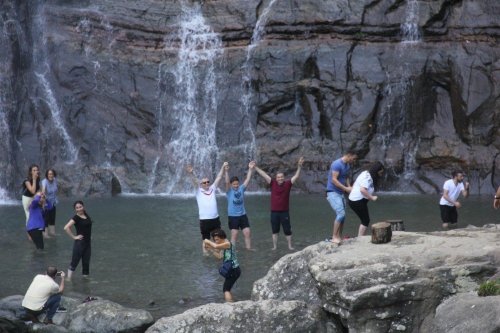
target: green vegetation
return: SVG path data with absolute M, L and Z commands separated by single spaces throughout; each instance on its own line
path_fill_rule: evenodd
M 500 279 L 496 279 L 498 280 L 483 282 L 479 287 L 478 292 L 478 296 L 491 296 L 500 295 Z

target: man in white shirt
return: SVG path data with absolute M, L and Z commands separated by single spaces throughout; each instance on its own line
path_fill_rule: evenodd
M 464 177 L 463 172 L 459 171 L 454 171 L 452 174 L 452 178 L 446 181 L 443 186 L 443 194 L 440 200 L 440 205 L 441 217 L 443 224 L 443 229 L 448 229 L 449 226 L 456 227 L 458 219 L 457 209 L 461 207 L 461 203 L 457 200 L 461 192 L 465 199 L 469 193 L 469 183 L 466 181 L 464 186 L 463 181 Z
M 35 277 L 27 291 L 22 303 L 27 315 L 28 319 L 35 323 L 38 323 L 38 315 L 45 311 L 47 312 L 44 323 L 49 324 L 53 324 L 52 319 L 60 305 L 61 295 L 64 289 L 64 272 L 58 272 L 56 267 L 49 266 L 45 275 L 39 274 Z M 61 276 L 61 281 L 59 285 L 55 281 L 56 276 Z
M 204 177 L 200 180 L 198 180 L 191 165 L 186 166 L 186 170 L 190 175 L 191 179 L 196 190 L 196 197 L 199 213 L 200 230 L 202 237 L 202 247 L 203 253 L 207 252 L 204 246 L 203 239 L 210 239 L 211 232 L 221 228 L 216 199 L 216 193 L 218 185 L 222 177 L 224 170 L 229 167 L 228 162 L 224 162 L 217 176 L 212 185 L 210 185 L 210 180 L 206 177 Z

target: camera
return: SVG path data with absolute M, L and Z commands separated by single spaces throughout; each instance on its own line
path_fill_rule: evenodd
M 61 276 L 62 272 L 63 271 L 58 271 L 56 274 L 56 276 Z

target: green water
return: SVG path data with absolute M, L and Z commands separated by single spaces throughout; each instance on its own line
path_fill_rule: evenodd
M 83 298 L 88 295 L 106 298 L 127 306 L 147 309 L 156 317 L 175 314 L 202 304 L 223 301 L 222 288 L 223 279 L 217 273 L 219 263 L 214 258 L 202 256 L 196 202 L 194 198 L 149 197 L 118 197 L 103 199 L 85 199 L 86 209 L 94 220 L 92 245 L 91 278 L 87 280 L 81 277 L 81 263 L 76 271 L 74 280 L 67 284 L 65 295 Z M 24 229 L 24 213 L 21 206 L 0 206 L 0 263 L 2 279 L 0 283 L 0 297 L 18 294 L 24 294 L 34 275 L 43 271 L 45 266 L 52 264 L 66 270 L 71 259 L 72 241 L 61 229 L 73 214 L 71 201 L 62 201 L 58 207 L 56 227 L 59 236 L 45 242 L 46 249 L 41 253 L 35 251 L 32 243 L 28 241 Z M 246 199 L 247 212 L 251 223 L 253 244 L 258 252 L 249 252 L 241 249 L 237 252 L 243 273 L 233 289 L 236 300 L 249 300 L 253 282 L 265 275 L 270 266 L 288 252 L 284 236 L 280 234 L 278 251 L 271 251 L 271 234 L 269 222 L 269 195 L 248 195 Z M 381 194 L 378 201 L 370 204 L 372 223 L 388 219 L 403 219 L 407 231 L 431 231 L 440 229 L 439 196 Z M 323 195 L 292 195 L 290 210 L 294 243 L 297 250 L 323 240 L 331 234 L 333 213 Z M 492 210 L 492 196 L 477 196 L 462 200 L 463 206 L 459 211 L 459 226 L 464 227 L 468 224 L 479 226 L 489 223 L 500 223 L 500 211 Z M 353 212 L 348 210 L 344 234 L 355 236 L 359 221 Z M 226 199 L 222 195 L 218 200 L 222 224 L 227 232 Z

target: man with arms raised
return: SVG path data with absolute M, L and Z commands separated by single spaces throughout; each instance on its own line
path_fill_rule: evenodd
M 204 246 L 203 239 L 210 239 L 211 232 L 221 228 L 216 199 L 216 191 L 225 169 L 228 168 L 228 162 L 224 162 L 217 176 L 212 185 L 210 185 L 210 180 L 206 177 L 204 177 L 200 180 L 198 180 L 191 165 L 186 166 L 186 170 L 190 175 L 193 184 L 196 189 L 196 196 L 199 212 L 200 229 L 202 237 L 202 247 L 203 253 L 208 253 Z
M 289 180 L 285 180 L 284 173 L 282 172 L 277 172 L 275 181 L 268 174 L 256 166 L 254 168 L 265 180 L 270 186 L 271 190 L 271 221 L 273 246 L 272 250 L 276 250 L 277 246 L 277 240 L 281 225 L 288 243 L 288 248 L 291 250 L 295 250 L 292 246 L 292 234 L 289 213 L 289 200 L 291 188 L 299 177 L 304 158 L 300 157 L 295 175 Z

